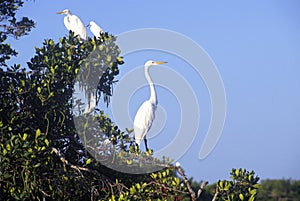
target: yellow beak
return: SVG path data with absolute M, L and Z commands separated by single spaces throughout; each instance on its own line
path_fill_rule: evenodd
M 156 61 L 155 64 L 160 65 L 161 64 L 165 64 L 169 62 L 166 62 Z
M 61 12 L 57 12 L 56 14 L 64 14 L 64 11 L 59 11 Z

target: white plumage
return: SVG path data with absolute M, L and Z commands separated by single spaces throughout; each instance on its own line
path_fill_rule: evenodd
M 64 23 L 67 29 L 73 31 L 75 35 L 79 36 L 79 38 L 83 40 L 87 40 L 87 32 L 86 28 L 84 24 L 80 19 L 78 16 L 74 15 L 67 9 L 64 10 L 60 12 L 57 12 L 57 14 L 63 14 L 67 15 L 64 18 Z
M 155 113 L 157 105 L 152 103 L 148 100 L 142 104 L 136 114 L 134 121 L 135 140 L 138 145 L 140 145 L 141 141 L 142 141 L 152 125 L 152 123 L 155 117 Z
M 139 146 L 143 138 L 144 139 L 146 150 L 148 150 L 147 143 L 146 135 L 150 128 L 151 128 L 153 121 L 155 117 L 155 112 L 157 105 L 157 99 L 154 84 L 149 74 L 149 67 L 155 65 L 164 64 L 168 62 L 158 62 L 150 60 L 145 63 L 145 76 L 149 84 L 150 90 L 150 99 L 146 101 L 142 104 L 138 110 L 134 119 L 134 123 L 135 141 Z
M 90 21 L 89 24 L 91 32 L 93 33 L 95 37 L 98 37 L 96 38 L 100 37 L 100 33 L 101 34 L 104 32 L 102 28 L 95 23 L 94 21 Z

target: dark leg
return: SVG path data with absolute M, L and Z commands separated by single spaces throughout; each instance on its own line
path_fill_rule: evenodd
M 147 140 L 145 136 L 144 140 L 146 149 L 147 152 L 149 150 L 147 144 Z

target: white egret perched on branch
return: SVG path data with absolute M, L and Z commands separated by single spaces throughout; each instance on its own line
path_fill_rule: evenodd
M 99 26 L 93 21 L 90 21 L 88 26 L 90 26 L 90 29 L 92 33 L 93 33 L 95 37 L 99 38 L 100 36 L 100 34 L 104 33 L 103 29 Z
M 168 63 L 166 62 L 162 62 L 154 61 L 150 60 L 145 63 L 144 68 L 145 72 L 145 76 L 149 84 L 150 88 L 150 99 L 146 101 L 142 104 L 138 110 L 134 119 L 134 123 L 135 141 L 139 146 L 143 138 L 144 139 L 146 150 L 148 151 L 147 141 L 146 136 L 147 133 L 151 127 L 154 119 L 155 117 L 155 112 L 157 105 L 157 98 L 154 84 L 149 74 L 149 67 L 151 66 Z
M 66 16 L 64 18 L 64 23 L 67 29 L 73 31 L 75 35 L 79 36 L 81 40 L 87 40 L 87 32 L 86 28 L 84 24 L 80 19 L 78 16 L 74 15 L 67 9 L 64 10 L 60 12 L 57 12 L 57 14 L 65 14 Z

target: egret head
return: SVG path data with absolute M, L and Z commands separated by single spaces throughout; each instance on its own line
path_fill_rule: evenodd
M 90 21 L 88 26 L 95 26 L 97 24 L 93 21 Z
M 67 15 L 72 13 L 67 9 L 64 10 L 56 13 L 59 14 L 66 14 Z
M 145 63 L 145 67 L 149 67 L 155 65 L 165 64 L 168 62 L 154 61 L 150 60 Z

